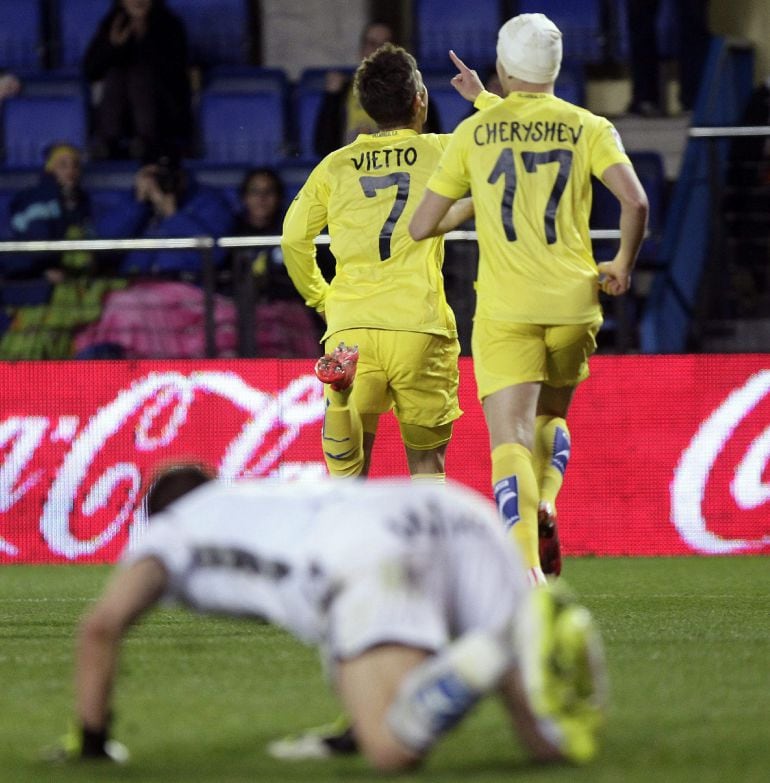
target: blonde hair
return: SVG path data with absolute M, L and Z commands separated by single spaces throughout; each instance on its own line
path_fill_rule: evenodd
M 75 155 L 79 161 L 82 153 L 76 146 L 66 142 L 62 142 L 51 145 L 46 151 L 45 164 L 44 168 L 46 172 L 52 171 L 54 166 L 61 155 L 69 153 Z

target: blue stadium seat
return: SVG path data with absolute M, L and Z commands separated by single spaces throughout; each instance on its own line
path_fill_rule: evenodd
M 499 0 L 477 0 L 470 2 L 463 0 L 416 0 L 413 4 L 413 16 L 417 56 L 422 68 L 449 68 L 448 49 L 453 49 L 471 67 L 481 71 L 494 64 L 496 58 L 495 49 L 498 30 L 502 21 Z
M 51 97 L 26 97 L 22 96 L 5 101 L 3 115 L 3 133 L 6 165 L 17 166 L 41 166 L 44 150 L 50 144 L 57 141 L 65 141 L 85 149 L 86 139 L 86 124 L 85 103 L 82 96 Z
M 0 5 L 0 67 L 16 72 L 33 72 L 41 68 L 42 62 L 43 45 L 41 3 L 36 0 L 27 0 L 23 2 L 16 0 L 1 0 Z
M 281 165 L 277 168 L 278 173 L 285 189 L 285 208 L 287 208 L 305 183 L 313 169 L 313 165 L 306 165 L 300 162 L 289 162 Z
M 60 72 L 42 72 L 34 75 L 27 76 L 23 79 L 21 94 L 25 97 L 73 97 L 85 99 L 88 93 L 87 83 L 80 75 Z
M 441 125 L 440 132 L 451 133 L 459 123 L 473 112 L 472 104 L 460 96 L 450 82 L 456 71 L 441 70 L 433 71 L 423 69 L 423 78 L 429 94 L 429 101 L 435 104 Z
M 319 159 L 315 152 L 314 138 L 317 118 L 324 95 L 326 75 L 329 70 L 339 71 L 348 74 L 352 77 L 354 69 L 349 66 L 341 66 L 330 69 L 324 68 L 307 68 L 301 74 L 292 94 L 292 112 L 293 124 L 290 132 L 300 161 L 304 163 L 315 162 Z
M 564 60 L 568 62 L 601 62 L 604 54 L 604 31 L 602 17 L 602 0 L 519 0 L 518 13 L 542 13 L 549 17 L 562 31 Z
M 0 306 L 9 307 L 30 306 L 47 304 L 50 300 L 53 285 L 43 278 L 31 280 L 6 280 L 0 288 Z
M 309 161 L 318 160 L 320 156 L 316 155 L 314 142 L 316 122 L 323 98 L 323 91 L 309 91 L 300 89 L 295 93 L 293 117 L 295 121 L 293 134 L 298 155 L 302 160 Z
M 191 59 L 195 64 L 203 66 L 244 63 L 248 62 L 249 44 L 248 3 L 244 0 L 169 0 L 168 6 L 183 19 L 187 30 Z M 58 24 L 59 66 L 68 69 L 79 66 L 86 48 L 100 21 L 109 12 L 109 4 L 104 0 L 58 0 Z
M 202 184 L 219 189 L 225 196 L 236 214 L 241 208 L 238 190 L 245 175 L 250 166 L 213 164 L 202 161 L 189 161 L 187 165 L 197 181 Z M 276 171 L 284 185 L 285 193 L 283 209 L 287 209 L 313 169 L 313 165 L 296 160 L 290 160 L 268 166 Z
M 0 169 L 0 192 L 11 194 L 16 193 L 24 189 L 35 186 L 39 182 L 40 174 L 40 167 L 31 170 L 29 167 L 13 168 L 2 166 Z
M 314 140 L 316 123 L 323 97 L 327 68 L 308 68 L 302 72 L 292 94 L 292 112 L 293 122 L 291 133 L 299 158 L 304 161 L 314 161 L 318 160 L 315 150 Z
M 218 189 L 225 197 L 233 212 L 237 213 L 239 209 L 238 189 L 249 166 L 221 164 L 197 160 L 189 160 L 185 165 L 199 184 Z
M 102 19 L 106 16 L 110 9 L 110 5 L 103 0 L 57 0 L 55 9 L 56 19 L 56 33 L 55 38 L 58 48 L 57 66 L 67 70 L 79 70 L 84 54 Z
M 214 163 L 239 163 L 249 165 L 272 165 L 285 156 L 286 121 L 285 116 L 285 95 L 275 91 L 256 93 L 223 93 L 204 91 L 200 104 L 200 125 L 206 161 Z
M 82 184 L 87 191 L 127 191 L 134 189 L 135 176 L 140 166 L 137 161 L 129 160 L 114 161 L 104 160 L 95 160 L 88 163 L 83 172 Z
M 105 188 L 91 189 L 89 193 L 91 200 L 91 217 L 96 235 L 101 237 L 108 233 L 101 228 L 115 223 L 110 217 L 117 211 L 123 210 L 134 202 L 134 192 L 132 187 L 128 188 Z
M 554 92 L 556 96 L 571 103 L 583 106 L 585 101 L 585 76 L 582 64 L 565 62 L 562 67 L 555 83 Z
M 286 72 L 280 68 L 273 68 L 245 65 L 220 65 L 206 69 L 204 87 L 208 92 L 227 93 L 273 92 L 284 95 L 288 93 L 289 84 Z
M 10 215 L 10 204 L 17 191 L 15 190 L 6 190 L 4 189 L 0 191 L 0 241 L 5 241 L 11 238 Z
M 248 0 L 168 0 L 167 5 L 182 18 L 186 26 L 192 62 L 197 65 L 206 67 L 218 64 L 232 64 L 247 63 L 249 56 L 249 35 L 250 25 Z

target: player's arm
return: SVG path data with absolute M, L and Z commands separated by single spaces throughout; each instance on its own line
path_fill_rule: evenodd
M 327 209 L 313 194 L 313 186 L 310 180 L 290 206 L 284 219 L 281 243 L 284 262 L 288 273 L 296 289 L 305 300 L 306 304 L 321 313 L 325 311 L 325 301 L 329 286 L 322 274 L 316 260 L 315 238 L 323 229 L 327 222 Z
M 438 234 L 444 234 L 456 228 L 474 216 L 474 208 L 472 199 L 470 196 L 458 200 L 452 204 L 447 212 L 439 223 L 436 230 Z
M 417 241 L 433 236 L 437 236 L 450 229 L 441 227 L 448 225 L 453 221 L 449 211 L 452 207 L 465 199 L 457 200 L 440 195 L 429 189 L 426 189 L 422 199 L 410 221 L 409 228 L 410 236 Z M 464 221 L 460 220 L 450 227 L 454 227 Z
M 118 571 L 112 579 L 101 598 L 81 622 L 78 633 L 76 656 L 76 709 L 78 721 L 83 731 L 83 751 L 90 745 L 95 752 L 82 755 L 99 755 L 98 746 L 107 740 L 109 729 L 110 703 L 122 638 L 132 623 L 158 601 L 166 588 L 168 577 L 164 566 L 153 556 L 138 561 L 124 570 Z
M 602 174 L 602 181 L 619 201 L 621 206 L 620 221 L 620 242 L 618 250 L 612 261 L 598 264 L 601 288 L 604 292 L 611 295 L 621 295 L 628 291 L 631 281 L 631 274 L 646 232 L 649 208 L 647 196 L 632 166 L 626 163 L 617 163 L 608 167 Z
M 502 100 L 499 96 L 485 90 L 483 83 L 475 70 L 469 68 L 457 55 L 454 51 L 450 50 L 449 55 L 458 72 L 449 82 L 463 98 L 470 102 L 478 109 L 483 109 L 496 104 Z

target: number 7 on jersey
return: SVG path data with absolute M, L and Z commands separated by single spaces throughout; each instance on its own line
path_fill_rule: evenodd
M 373 198 L 377 196 L 379 190 L 397 186 L 394 202 L 391 210 L 382 227 L 379 237 L 379 246 L 380 260 L 384 261 L 391 257 L 391 239 L 395 226 L 405 207 L 408 198 L 410 185 L 410 174 L 405 172 L 396 172 L 385 175 L 379 176 L 362 176 L 359 181 L 366 197 Z

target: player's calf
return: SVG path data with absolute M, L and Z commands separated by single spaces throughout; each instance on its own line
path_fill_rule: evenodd
M 415 668 L 405 678 L 387 715 L 386 721 L 393 735 L 417 757 L 423 756 L 442 735 L 454 727 L 482 697 L 497 685 L 510 663 L 509 651 L 497 639 L 486 633 L 478 632 L 463 636 L 443 651 Z

